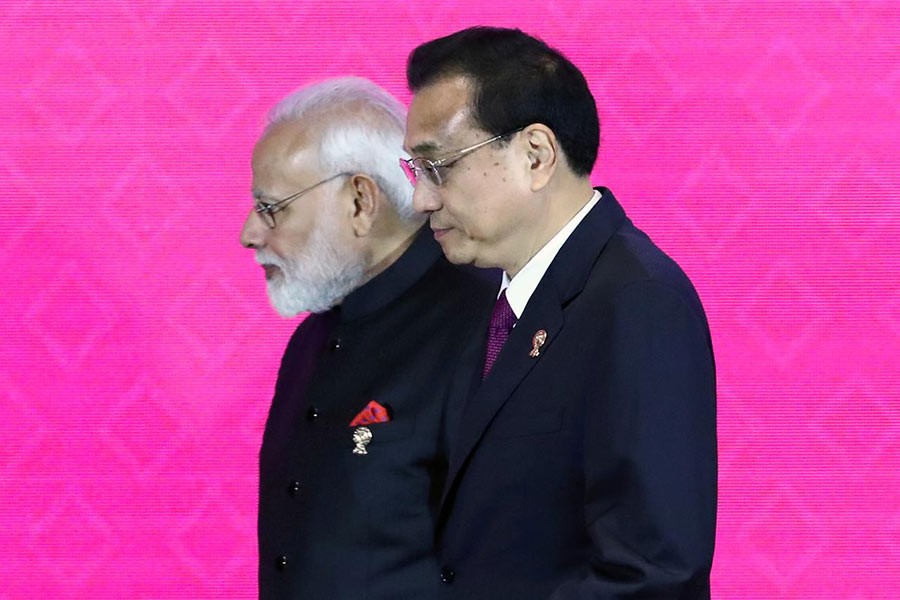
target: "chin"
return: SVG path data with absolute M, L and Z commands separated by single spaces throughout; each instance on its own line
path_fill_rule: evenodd
M 452 263 L 458 265 L 465 264 L 469 264 L 473 262 L 471 258 L 466 255 L 466 253 L 461 252 L 457 252 L 451 249 L 443 248 L 442 249 L 447 260 Z
M 470 249 L 466 248 L 466 244 L 454 243 L 448 240 L 440 240 L 439 243 L 444 254 L 448 261 L 454 264 L 472 264 L 474 257 Z

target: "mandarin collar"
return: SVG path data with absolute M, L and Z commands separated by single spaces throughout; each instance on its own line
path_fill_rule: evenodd
M 442 254 L 439 244 L 434 240 L 431 230 L 427 225 L 423 225 L 410 246 L 394 263 L 346 297 L 340 306 L 341 322 L 361 318 L 380 310 L 404 294 L 432 267 Z

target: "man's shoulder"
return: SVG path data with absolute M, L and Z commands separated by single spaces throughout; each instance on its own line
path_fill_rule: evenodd
M 675 259 L 662 249 L 644 232 L 627 220 L 611 237 L 591 269 L 585 290 L 595 301 L 616 302 L 626 301 L 634 294 L 679 297 L 681 302 L 703 313 L 702 304 L 693 283 Z
M 502 273 L 499 269 L 482 269 L 469 265 L 456 265 L 449 262 L 445 257 L 441 256 L 423 280 L 423 284 L 432 287 L 436 292 L 446 294 L 449 300 L 456 301 L 476 302 L 490 298 L 492 304 L 500 284 Z

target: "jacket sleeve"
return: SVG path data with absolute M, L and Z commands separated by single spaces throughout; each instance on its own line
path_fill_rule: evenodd
M 633 283 L 618 293 L 609 306 L 601 355 L 594 358 L 599 366 L 590 387 L 584 432 L 585 526 L 592 545 L 583 577 L 563 584 L 554 593 L 552 599 L 709 599 L 709 581 L 715 534 L 717 472 L 716 459 L 715 374 L 707 322 L 693 289 L 681 289 L 650 280 Z

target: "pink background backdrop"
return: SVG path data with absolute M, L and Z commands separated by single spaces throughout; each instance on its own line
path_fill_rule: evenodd
M 280 354 L 295 323 L 279 320 L 267 305 L 262 274 L 236 238 L 249 206 L 249 154 L 268 106 L 295 87 L 316 78 L 351 73 L 369 77 L 408 101 L 403 78 L 404 57 L 415 44 L 474 23 L 519 26 L 561 48 L 583 69 L 596 95 L 603 123 L 603 142 L 594 181 L 612 188 L 636 222 L 682 263 L 702 294 L 712 327 L 719 371 L 720 505 L 713 589 L 716 598 L 897 598 L 900 594 L 900 351 L 900 201 L 900 4 L 891 1 L 751 2 L 549 2 L 438 0 L 407 2 L 200 2 L 122 0 L 105 2 L 6 1 L 0 4 L 0 188 L 5 196 L 0 214 L 0 598 L 249 598 L 255 594 L 256 456 Z

